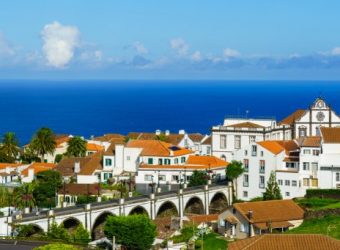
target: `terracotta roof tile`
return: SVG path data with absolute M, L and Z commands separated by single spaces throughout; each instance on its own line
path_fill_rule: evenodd
M 30 169 L 34 169 L 34 175 L 38 174 L 37 173 L 49 170 L 56 168 L 57 165 L 52 163 L 45 163 L 35 162 L 37 163 L 33 163 L 27 168 L 22 171 L 21 174 L 22 175 L 27 177 Z
M 202 143 L 204 145 L 211 145 L 212 143 L 212 137 L 210 136 L 206 138 Z
M 248 216 L 248 211 L 253 211 L 253 215 L 251 221 L 252 223 L 269 222 L 269 221 L 274 222 L 279 222 L 293 220 L 298 220 L 303 219 L 304 214 L 304 210 L 300 207 L 292 200 L 274 200 L 270 201 L 248 202 L 241 203 L 237 203 L 232 206 L 243 215 L 243 217 L 249 221 Z
M 100 136 L 92 138 L 92 140 L 96 141 L 107 142 L 111 142 L 111 140 L 122 139 L 124 140 L 125 138 L 125 136 L 120 134 L 116 134 L 110 133 L 109 134 L 105 134 L 102 136 Z
M 218 214 L 210 214 L 208 215 L 189 215 L 188 217 L 190 220 L 191 221 L 196 224 L 206 223 L 210 222 L 214 222 L 218 221 Z
M 261 125 L 250 122 L 242 122 L 244 123 L 240 123 L 229 125 L 226 127 L 242 128 L 264 128 L 264 126 L 261 126 Z
M 105 149 L 104 146 L 99 145 L 94 143 L 87 143 L 86 146 L 87 151 L 94 151 L 98 152 L 99 151 L 103 151 Z
M 298 120 L 304 115 L 305 111 L 305 110 L 300 109 L 298 110 L 297 110 L 279 122 L 278 125 L 291 125 L 297 120 Z
M 4 169 L 8 167 L 14 168 L 17 167 L 25 165 L 26 164 L 16 163 L 0 163 L 0 169 Z
M 198 142 L 200 143 L 204 137 L 205 136 L 199 133 L 190 133 L 192 134 L 188 134 L 188 137 L 194 142 Z
M 99 193 L 101 193 L 100 186 L 97 184 L 84 184 L 72 183 L 68 183 L 70 184 L 65 184 L 65 190 L 63 185 L 60 189 L 59 188 L 58 194 L 62 194 L 77 195 L 98 195 L 98 187 L 99 189 Z
M 132 140 L 127 143 L 127 147 L 137 148 L 141 148 L 143 149 L 141 155 L 146 156 L 178 156 L 182 155 L 193 154 L 191 150 L 174 146 L 172 144 L 165 142 L 157 140 Z
M 336 250 L 340 249 L 340 241 L 329 237 L 324 235 L 312 234 L 265 234 L 253 237 L 242 240 L 238 240 L 234 242 L 228 244 L 228 250 L 271 250 L 273 249 L 278 250 L 303 250 L 301 249 L 316 250 L 324 249 L 331 250 Z
M 322 137 L 324 143 L 340 143 L 340 128 L 338 127 L 321 127 L 320 129 Z
M 158 140 L 158 136 L 154 133 L 138 132 L 131 132 L 126 136 L 131 139 L 146 140 Z M 178 145 L 182 140 L 184 137 L 184 135 L 182 134 L 168 134 L 170 135 L 161 134 L 166 138 L 166 142 L 170 143 L 174 145 Z
M 310 136 L 306 137 L 300 137 L 297 141 L 300 147 L 320 147 L 321 145 L 321 137 L 319 136 Z
M 186 164 L 191 165 L 201 165 L 213 167 L 224 167 L 228 165 L 229 163 L 225 161 L 214 156 L 204 156 L 190 155 L 187 160 Z
M 299 147 L 297 143 L 295 141 L 291 140 L 282 141 L 276 140 L 278 141 L 263 141 L 257 142 L 257 143 L 271 152 L 276 155 L 284 151 L 285 151 L 287 155 L 289 155 L 291 151 L 295 151 L 299 149 Z

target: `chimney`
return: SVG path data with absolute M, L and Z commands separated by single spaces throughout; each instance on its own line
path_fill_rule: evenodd
M 170 135 L 170 131 L 168 130 L 166 130 L 165 133 L 166 136 L 169 136 Z
M 253 211 L 249 210 L 247 215 L 249 220 L 248 231 L 248 236 L 251 237 L 252 235 L 252 230 L 251 225 L 252 225 L 251 221 L 253 217 Z
M 74 164 L 74 173 L 76 173 L 76 174 L 80 172 L 80 162 L 78 161 L 77 160 Z
M 30 169 L 28 169 L 28 177 L 32 178 L 33 180 L 34 176 L 34 168 Z
M 161 133 L 161 130 L 157 129 L 155 132 L 155 133 L 158 137 Z
M 185 134 L 185 130 L 184 129 L 180 129 L 182 130 L 178 130 L 180 131 L 178 132 L 180 135 L 184 135 Z

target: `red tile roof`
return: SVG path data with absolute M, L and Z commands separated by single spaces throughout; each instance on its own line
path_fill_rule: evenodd
M 305 111 L 305 110 L 300 109 L 298 110 L 297 110 L 279 122 L 278 125 L 292 125 L 297 120 L 298 120 L 304 115 Z
M 179 156 L 184 155 L 193 154 L 194 152 L 188 149 L 183 148 L 176 146 L 173 145 L 169 143 L 157 140 L 132 140 L 127 143 L 127 147 L 136 148 L 141 148 L 143 149 L 141 155 L 144 156 Z
M 34 175 L 38 174 L 37 173 L 45 171 L 54 169 L 58 165 L 51 163 L 45 163 L 35 162 L 37 163 L 33 163 L 27 168 L 22 171 L 21 174 L 22 175 L 27 177 L 30 169 L 34 169 Z
M 321 137 L 319 136 L 310 136 L 306 137 L 300 137 L 297 141 L 300 147 L 320 147 L 321 145 Z
M 340 143 L 340 128 L 338 127 L 321 127 L 320 129 L 322 137 L 324 143 Z
M 226 127 L 242 128 L 264 128 L 264 126 L 261 126 L 261 125 L 250 122 L 242 122 L 244 123 L 240 123 L 229 125 Z

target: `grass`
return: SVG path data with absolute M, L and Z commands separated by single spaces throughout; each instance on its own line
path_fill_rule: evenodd
M 339 239 L 340 239 L 340 216 L 332 215 L 328 215 L 324 217 L 317 219 L 310 219 L 306 220 L 298 227 L 287 231 L 287 233 L 292 234 L 320 234 L 327 235 L 334 238 Z
M 203 245 L 204 250 L 226 250 L 227 248 L 227 241 L 225 240 L 219 235 L 215 233 L 210 233 L 204 236 Z M 201 240 L 197 240 L 195 245 L 195 249 L 202 249 L 201 246 L 202 242 Z
M 307 209 L 317 210 L 321 209 L 334 208 L 338 208 L 340 207 L 340 203 L 339 200 L 335 199 L 325 198 L 304 198 L 302 199 L 298 199 L 297 198 L 296 203 L 303 207 Z

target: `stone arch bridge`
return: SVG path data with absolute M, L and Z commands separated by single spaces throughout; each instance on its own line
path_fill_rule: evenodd
M 149 196 L 141 196 L 123 199 L 117 199 L 104 202 L 97 202 L 83 205 L 61 208 L 40 212 L 40 214 L 31 213 L 13 217 L 4 217 L 8 220 L 2 222 L 0 217 L 0 235 L 11 235 L 13 228 L 17 225 L 33 225 L 37 231 L 47 232 L 52 222 L 55 221 L 58 225 L 62 224 L 69 230 L 74 230 L 77 225 L 82 224 L 91 234 L 93 239 L 97 239 L 103 237 L 103 226 L 108 215 L 128 215 L 138 213 L 142 213 L 146 214 L 152 219 L 164 216 L 176 216 L 182 218 L 186 214 L 207 214 L 216 213 L 224 209 L 232 203 L 231 187 L 224 184 L 213 184 L 208 185 L 183 189 L 176 191 L 172 191 L 153 194 Z

